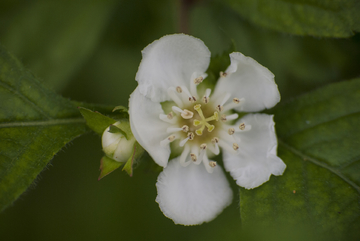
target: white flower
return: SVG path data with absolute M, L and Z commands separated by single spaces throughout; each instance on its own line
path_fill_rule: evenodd
M 213 90 L 209 88 L 202 91 L 197 86 L 207 77 L 206 73 L 210 60 L 210 52 L 201 40 L 184 34 L 177 34 L 165 36 L 149 45 L 142 52 L 143 58 L 136 76 L 139 85 L 131 95 L 129 105 L 130 123 L 132 131 L 139 144 L 143 146 L 158 165 L 165 167 L 156 184 L 158 193 L 156 200 L 164 214 L 178 224 L 193 225 L 211 221 L 227 206 L 231 203 L 233 195 L 222 168 L 209 158 L 220 153 L 222 147 L 223 161 L 226 169 L 236 181 L 238 185 L 249 189 L 254 188 L 269 180 L 271 174 L 281 175 L 286 166 L 277 155 L 277 141 L 274 129 L 273 116 L 265 114 L 249 114 L 233 123 L 239 117 L 234 111 L 254 112 L 273 107 L 281 99 L 272 73 L 254 60 L 237 52 L 230 54 L 231 64 L 221 76 Z M 174 142 L 173 148 L 181 148 L 181 155 L 169 162 L 170 142 Z M 171 110 L 166 109 L 170 102 Z

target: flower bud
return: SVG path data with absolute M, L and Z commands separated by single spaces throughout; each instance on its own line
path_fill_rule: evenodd
M 128 137 L 129 141 L 121 132 L 118 132 L 114 133 L 110 132 L 110 125 L 104 132 L 102 136 L 102 144 L 103 150 L 108 157 L 111 158 L 116 161 L 121 162 L 125 162 L 130 158 L 133 153 L 133 150 L 134 144 L 136 140 L 132 135 Z M 113 124 L 113 126 L 118 127 L 120 126 L 120 122 L 117 122 Z

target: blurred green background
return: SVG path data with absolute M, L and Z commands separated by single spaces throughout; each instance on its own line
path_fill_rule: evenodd
M 149 170 L 148 163 L 143 163 L 131 177 L 118 170 L 98 182 L 99 162 L 102 156 L 100 137 L 94 134 L 87 134 L 74 141 L 57 154 L 31 187 L 10 207 L 0 214 L 0 240 L 122 240 L 239 240 L 288 240 L 319 239 L 307 233 L 296 233 L 295 238 L 292 230 L 274 230 L 270 232 L 254 230 L 240 230 L 239 195 L 233 181 L 229 177 L 234 189 L 234 203 L 211 223 L 193 227 L 175 225 L 162 214 L 155 200 L 156 194 L 155 184 L 158 173 Z M 129 96 L 137 84 L 134 78 L 141 59 L 141 50 L 150 43 L 166 34 L 179 32 L 180 1 L 148 0 L 118 1 L 114 0 L 94 1 L 60 1 L 0 0 L 0 43 L 16 56 L 49 88 L 69 99 L 101 104 L 127 106 Z M 360 34 L 348 39 L 332 39 L 297 36 L 276 32 L 251 24 L 226 5 L 216 1 L 200 1 L 191 8 L 189 16 L 189 34 L 202 39 L 214 56 L 227 50 L 234 40 L 237 50 L 255 59 L 274 73 L 283 101 L 327 84 L 359 76 L 360 48 Z M 279 237 L 277 232 L 284 234 Z

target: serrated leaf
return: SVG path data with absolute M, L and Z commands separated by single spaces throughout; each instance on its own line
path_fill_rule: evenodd
M 106 156 L 105 156 L 101 159 L 100 164 L 100 168 L 101 172 L 99 177 L 98 180 L 102 179 L 105 176 L 109 174 L 118 168 L 125 163 L 119 162 L 118 162 Z
M 323 37 L 349 37 L 353 35 L 355 31 L 360 31 L 360 2 L 356 0 L 340 0 L 332 1 L 310 0 L 255 0 L 251 1 L 245 0 L 226 0 L 227 4 L 239 13 L 243 17 L 256 24 L 275 30 L 292 34 L 301 35 L 309 35 Z
M 47 89 L 29 72 L 25 70 L 21 63 L 7 52 L 4 48 L 0 46 L 0 160 L 0 210 L 2 210 L 10 204 L 23 193 L 52 158 L 61 148 L 74 138 L 88 131 L 84 120 L 78 112 L 77 108 L 68 100 Z
M 288 223 L 294 225 L 306 224 L 312 226 L 319 235 L 327 233 L 335 239 L 346 240 L 346 235 L 355 233 L 360 224 L 360 125 L 360 79 L 334 84 L 302 96 L 290 102 L 278 106 L 275 110 L 276 129 L 278 134 L 279 144 L 278 153 L 287 165 L 284 175 L 279 177 L 271 177 L 269 182 L 253 190 L 240 189 L 240 204 L 241 216 L 244 223 L 258 223 L 255 225 L 267 224 L 275 222 Z

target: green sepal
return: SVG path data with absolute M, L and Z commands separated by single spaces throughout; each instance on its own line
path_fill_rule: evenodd
M 108 128 L 108 127 L 116 122 L 116 120 L 101 114 L 102 113 L 92 111 L 88 109 L 82 107 L 78 107 L 79 110 L 82 115 L 85 119 L 88 126 L 95 132 L 100 135 L 102 135 L 106 128 Z
M 102 135 L 106 128 L 110 127 L 114 132 L 114 127 L 118 129 L 125 137 L 125 138 L 129 140 L 132 136 L 130 126 L 127 120 L 122 122 L 115 127 L 115 126 L 111 127 L 111 126 L 118 121 L 110 117 L 104 115 L 96 111 L 92 111 L 83 107 L 78 107 L 79 110 L 85 119 L 88 126 L 95 132 L 100 135 Z M 120 106 L 116 107 L 114 108 L 120 108 L 118 107 Z
M 129 139 L 127 133 L 122 130 L 118 127 L 112 124 L 111 126 L 110 124 L 109 132 L 112 133 L 121 133 L 128 141 Z
M 101 172 L 99 177 L 98 180 L 102 179 L 105 176 L 112 172 L 118 168 L 125 163 L 121 162 L 118 162 L 106 156 L 105 156 L 101 159 L 100 164 L 100 168 Z
M 113 112 L 117 111 L 122 112 L 127 112 L 127 108 L 123 106 L 117 106 L 111 111 Z
M 137 162 L 141 156 L 144 152 L 144 149 L 137 143 L 139 142 L 135 142 L 134 146 L 133 147 L 133 154 L 128 160 L 124 166 L 122 170 L 127 172 L 129 176 L 132 176 L 133 174 L 133 168 L 134 166 Z

